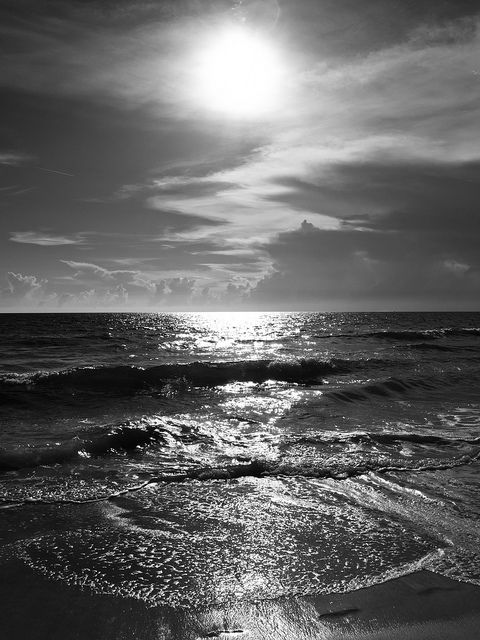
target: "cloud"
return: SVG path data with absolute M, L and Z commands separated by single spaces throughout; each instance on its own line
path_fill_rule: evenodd
M 67 260 L 62 260 L 62 262 L 67 265 L 75 271 L 74 278 L 84 283 L 99 282 L 106 283 L 109 285 L 114 284 L 117 286 L 153 290 L 153 283 L 142 272 L 135 270 L 110 270 L 91 263 L 79 262 Z
M 39 166 L 35 168 L 45 172 L 52 173 L 56 174 L 70 177 L 74 177 L 74 174 L 71 173 L 63 170 L 55 169 Z
M 148 204 L 153 208 L 173 210 L 184 215 L 204 217 L 209 216 L 222 224 L 212 229 L 203 227 L 193 228 L 180 236 L 184 239 L 221 239 L 224 248 L 239 248 L 262 242 L 272 236 L 276 231 L 289 228 L 296 221 L 300 222 L 306 211 L 294 211 L 276 203 L 270 196 L 278 191 L 278 187 L 270 185 L 255 178 L 251 179 L 235 180 L 234 174 L 231 181 L 222 171 L 218 173 L 195 181 L 188 179 L 182 182 L 181 178 L 164 179 L 156 195 L 148 198 Z M 326 228 L 338 226 L 336 220 L 319 213 L 316 222 Z M 172 234 L 169 239 L 174 239 L 179 236 Z M 232 174 L 239 173 L 241 170 L 233 170 Z
M 8 272 L 7 276 L 8 294 L 14 298 L 22 298 L 33 295 L 41 290 L 45 286 L 46 282 L 45 280 L 39 280 L 36 276 L 30 275 L 23 275 L 19 273 Z
M 75 293 L 62 293 L 56 297 L 56 306 L 64 311 L 86 311 L 98 309 L 120 310 L 124 310 L 128 309 L 129 301 L 129 295 L 127 290 L 122 285 L 118 285 L 110 289 L 100 290 L 93 289 L 85 290 Z
M 26 154 L 17 152 L 10 152 L 0 151 L 0 165 L 11 166 L 18 166 L 28 162 L 32 160 L 32 157 Z
M 10 14 L 18 12 L 15 7 L 2 16 L 0 8 L 0 33 L 5 43 L 4 53 L 0 58 L 2 69 L 0 82 L 3 86 L 47 95 L 85 97 L 101 103 L 107 102 L 119 109 L 141 106 L 154 113 L 164 116 L 168 114 L 176 119 L 194 111 L 199 106 L 195 96 L 194 77 L 199 41 L 216 29 L 206 18 L 207 9 L 189 11 L 187 7 L 171 9 L 173 20 L 166 20 L 161 6 L 157 3 L 149 8 L 153 16 L 128 22 L 123 19 L 126 9 L 111 7 L 107 13 L 99 3 L 85 3 L 92 6 L 83 11 L 79 8 L 82 3 L 64 3 L 52 2 L 50 8 L 34 17 L 26 15 L 15 21 Z M 28 3 L 35 15 L 35 3 Z M 195 3 L 188 3 L 191 10 Z M 135 6 L 128 11 L 135 13 Z M 218 22 L 223 19 L 217 15 Z
M 73 281 L 90 288 L 77 294 L 68 293 L 62 297 L 62 306 L 83 306 L 87 304 L 92 304 L 112 306 L 119 308 L 151 308 L 157 305 L 159 308 L 178 309 L 188 308 L 196 297 L 199 287 L 196 279 L 184 277 L 154 278 L 143 272 L 132 270 L 110 270 L 91 263 L 86 263 L 71 261 L 62 261 L 74 270 Z
M 155 303 L 159 303 L 163 306 L 172 307 L 179 310 L 191 308 L 193 302 L 196 295 L 196 281 L 192 278 L 184 278 L 174 278 L 161 281 L 155 284 L 155 290 L 153 300 Z
M 460 163 L 456 162 L 403 159 L 384 161 L 380 158 L 371 160 L 366 159 L 332 164 L 316 176 L 312 173 L 308 181 L 289 177 L 277 180 L 282 189 L 275 197 L 289 207 L 325 211 L 335 216 L 343 223 L 350 221 L 352 226 L 374 228 L 389 231 L 410 230 L 430 235 L 455 232 L 468 244 L 472 229 L 478 230 L 477 204 L 480 198 L 480 184 L 477 178 L 480 167 L 480 161 Z
M 299 76 L 292 86 L 292 96 L 283 118 L 265 128 L 269 141 L 238 160 L 237 164 L 199 176 L 177 174 L 159 177 L 146 195 L 148 207 L 163 208 L 193 217 L 209 216 L 220 223 L 214 228 L 201 227 L 165 235 L 165 241 L 214 240 L 225 249 L 250 249 L 261 253 L 269 240 L 298 226 L 306 218 L 317 227 L 332 231 L 341 229 L 342 221 L 408 209 L 423 219 L 426 225 L 432 225 L 431 210 L 454 206 L 452 193 L 459 197 L 469 189 L 468 167 L 480 159 L 480 142 L 476 132 L 480 114 L 480 77 L 476 73 L 480 50 L 477 17 L 416 29 L 405 42 L 354 58 L 318 62 Z M 385 225 L 394 224 L 395 217 L 384 218 Z M 457 185 L 449 192 L 446 185 Z
M 86 241 L 84 238 L 78 235 L 70 236 L 62 236 L 46 233 L 41 233 L 33 231 L 26 231 L 24 232 L 11 232 L 10 241 L 25 244 L 32 244 L 42 246 L 56 246 L 67 245 L 82 244 Z
M 64 311 L 91 311 L 98 310 L 135 311 L 150 310 L 155 311 L 202 310 L 223 309 L 227 305 L 231 308 L 242 308 L 251 286 L 240 276 L 219 287 L 215 280 L 210 284 L 193 277 L 183 277 L 151 278 L 139 271 L 127 270 L 109 270 L 94 264 L 69 261 L 62 261 L 74 271 L 73 276 L 57 277 L 47 280 L 34 275 L 26 275 L 10 272 L 6 276 L 6 287 L 0 290 L 0 306 L 6 309 L 36 311 L 44 309 L 60 309 Z
M 36 311 L 46 308 L 52 309 L 59 308 L 65 311 L 85 311 L 98 309 L 127 310 L 166 309 L 170 310 L 189 308 L 195 295 L 196 283 L 194 279 L 182 278 L 171 278 L 156 282 L 142 279 L 137 273 L 117 272 L 110 272 L 94 265 L 83 264 L 79 263 L 74 278 L 56 278 L 54 283 L 37 276 L 11 272 L 6 273 L 6 286 L 0 290 L 0 304 L 4 309 Z M 87 279 L 93 286 L 84 288 Z M 65 291 L 66 286 L 71 288 Z
M 461 308 L 478 307 L 480 288 L 480 258 L 475 250 L 480 240 L 479 228 L 472 232 L 471 246 L 467 247 L 459 246 L 450 239 L 448 231 L 430 236 L 419 235 L 416 230 L 386 231 L 373 225 L 371 229 L 357 229 L 347 225 L 338 230 L 321 230 L 305 220 L 298 229 L 280 234 L 267 248 L 273 260 L 274 272 L 263 278 L 251 292 L 251 302 L 258 307 L 271 309 L 308 308 L 331 310 Z
M 130 110 L 141 125 L 154 123 L 160 140 L 158 158 L 141 176 L 119 171 L 124 188 L 109 184 L 110 196 L 97 199 L 101 232 L 88 236 L 89 260 L 67 260 L 72 291 L 58 290 L 59 295 L 80 296 L 74 304 L 141 304 L 194 302 L 203 294 L 210 300 L 246 300 L 251 289 L 251 304 L 282 305 L 324 302 L 334 305 L 389 304 L 398 296 L 403 305 L 463 301 L 478 294 L 478 193 L 480 97 L 478 17 L 412 26 L 416 8 L 394 38 L 391 15 L 387 27 L 383 2 L 373 2 L 385 21 L 358 28 L 363 34 L 377 29 L 375 44 L 349 47 L 338 16 L 330 20 L 344 51 L 331 33 L 326 37 L 335 52 L 323 55 L 329 46 L 310 38 L 307 50 L 279 30 L 279 46 L 290 52 L 283 105 L 269 121 L 243 123 L 217 118 L 200 109 L 192 92 L 191 63 L 202 37 L 213 33 L 218 23 L 173 12 L 168 20 L 134 21 L 135 7 L 127 9 L 133 21 L 130 27 L 115 14 L 115 26 L 110 25 L 98 3 L 87 3 L 96 15 L 59 8 L 58 18 L 26 19 L 11 27 L 1 27 L 18 45 L 17 55 L 4 57 L 3 85 L 55 97 L 66 96 Z M 87 233 L 76 233 L 73 224 L 59 232 L 14 232 L 11 241 L 48 246 L 82 243 Z M 308 11 L 328 12 L 329 3 L 303 3 Z M 108 214 L 115 210 L 115 232 L 110 232 Z M 319 21 L 304 25 L 305 31 L 318 29 Z M 427 15 L 424 2 L 418 14 Z M 340 11 L 344 17 L 351 2 Z
M 40 278 L 34 275 L 29 275 L 13 272 L 8 272 L 5 278 L 7 287 L 0 289 L 0 304 L 2 307 L 21 310 L 34 310 L 45 304 L 49 305 L 55 304 L 56 296 L 48 291 L 48 280 Z

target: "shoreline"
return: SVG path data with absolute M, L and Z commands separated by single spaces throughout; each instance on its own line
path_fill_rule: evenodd
M 101 595 L 46 578 L 18 560 L 11 560 L 1 565 L 0 612 L 3 622 L 3 637 L 9 640 L 131 640 L 205 640 L 209 638 L 263 640 L 448 640 L 474 638 L 480 627 L 480 587 L 447 578 L 429 571 L 422 570 L 379 584 L 343 594 L 291 597 L 250 603 L 246 602 L 197 610 L 150 607 L 138 600 L 111 595 Z

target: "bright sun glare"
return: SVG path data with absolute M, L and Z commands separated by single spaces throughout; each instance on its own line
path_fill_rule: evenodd
M 220 111 L 230 116 L 251 117 L 264 115 L 273 111 L 278 104 L 281 82 L 281 62 L 275 49 L 267 40 L 254 32 L 241 28 L 231 28 L 207 44 L 199 57 L 197 90 L 200 101 L 209 109 Z

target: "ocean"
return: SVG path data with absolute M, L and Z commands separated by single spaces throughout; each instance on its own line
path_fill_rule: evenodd
M 150 606 L 197 608 L 294 596 L 348 592 L 421 569 L 480 585 L 480 313 L 207 313 L 1 314 L 0 407 L 0 563 L 14 558 L 47 579 L 91 592 L 138 599 Z

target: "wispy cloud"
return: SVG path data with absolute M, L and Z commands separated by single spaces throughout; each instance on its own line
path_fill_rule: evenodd
M 36 169 L 47 172 L 70 177 L 74 177 L 74 174 L 69 172 L 57 169 L 48 168 L 40 166 L 37 166 Z
M 342 183 L 333 184 L 332 169 L 342 164 L 376 162 L 393 165 L 401 161 L 438 163 L 467 162 L 480 158 L 480 139 L 476 133 L 480 115 L 480 80 L 475 74 L 480 56 L 480 41 L 477 18 L 439 28 L 417 30 L 407 42 L 349 61 L 320 63 L 300 76 L 283 120 L 268 128 L 269 142 L 244 158 L 235 166 L 199 177 L 188 175 L 170 175 L 159 179 L 144 193 L 149 207 L 172 210 L 190 216 L 209 216 L 223 223 L 218 229 L 194 229 L 182 238 L 219 236 L 232 247 L 261 242 L 279 232 L 296 227 L 306 217 L 319 228 L 335 229 L 339 220 L 356 208 L 356 201 L 344 190 L 341 197 L 325 197 L 316 188 L 328 186 L 342 193 Z M 303 192 L 303 197 L 289 199 L 288 195 Z M 371 201 L 369 206 L 385 206 Z
M 12 152 L 0 151 L 0 165 L 11 166 L 18 166 L 29 162 L 33 159 L 30 155 L 18 152 Z
M 10 236 L 10 241 L 18 243 L 45 246 L 76 245 L 85 243 L 85 238 L 80 235 L 64 236 L 54 234 L 31 231 L 26 231 L 22 232 L 11 232 Z
M 87 281 L 100 281 L 143 288 L 149 289 L 153 287 L 152 282 L 139 271 L 135 270 L 110 270 L 92 263 L 72 261 L 73 260 L 62 260 L 61 262 L 65 264 L 75 271 L 75 278 Z
M 0 58 L 3 68 L 0 80 L 3 85 L 51 95 L 88 96 L 102 101 L 111 100 L 120 108 L 143 104 L 158 113 L 180 116 L 179 108 L 192 110 L 194 91 L 191 75 L 195 62 L 196 46 L 203 33 L 207 33 L 212 29 L 201 16 L 175 21 L 154 20 L 121 29 L 111 29 L 110 25 L 78 21 L 75 15 L 65 15 L 61 17 L 40 19 L 38 24 L 23 22 L 22 27 L 0 26 L 0 32 L 7 42 L 13 38 L 22 45 L 22 52 L 13 56 L 8 53 Z

